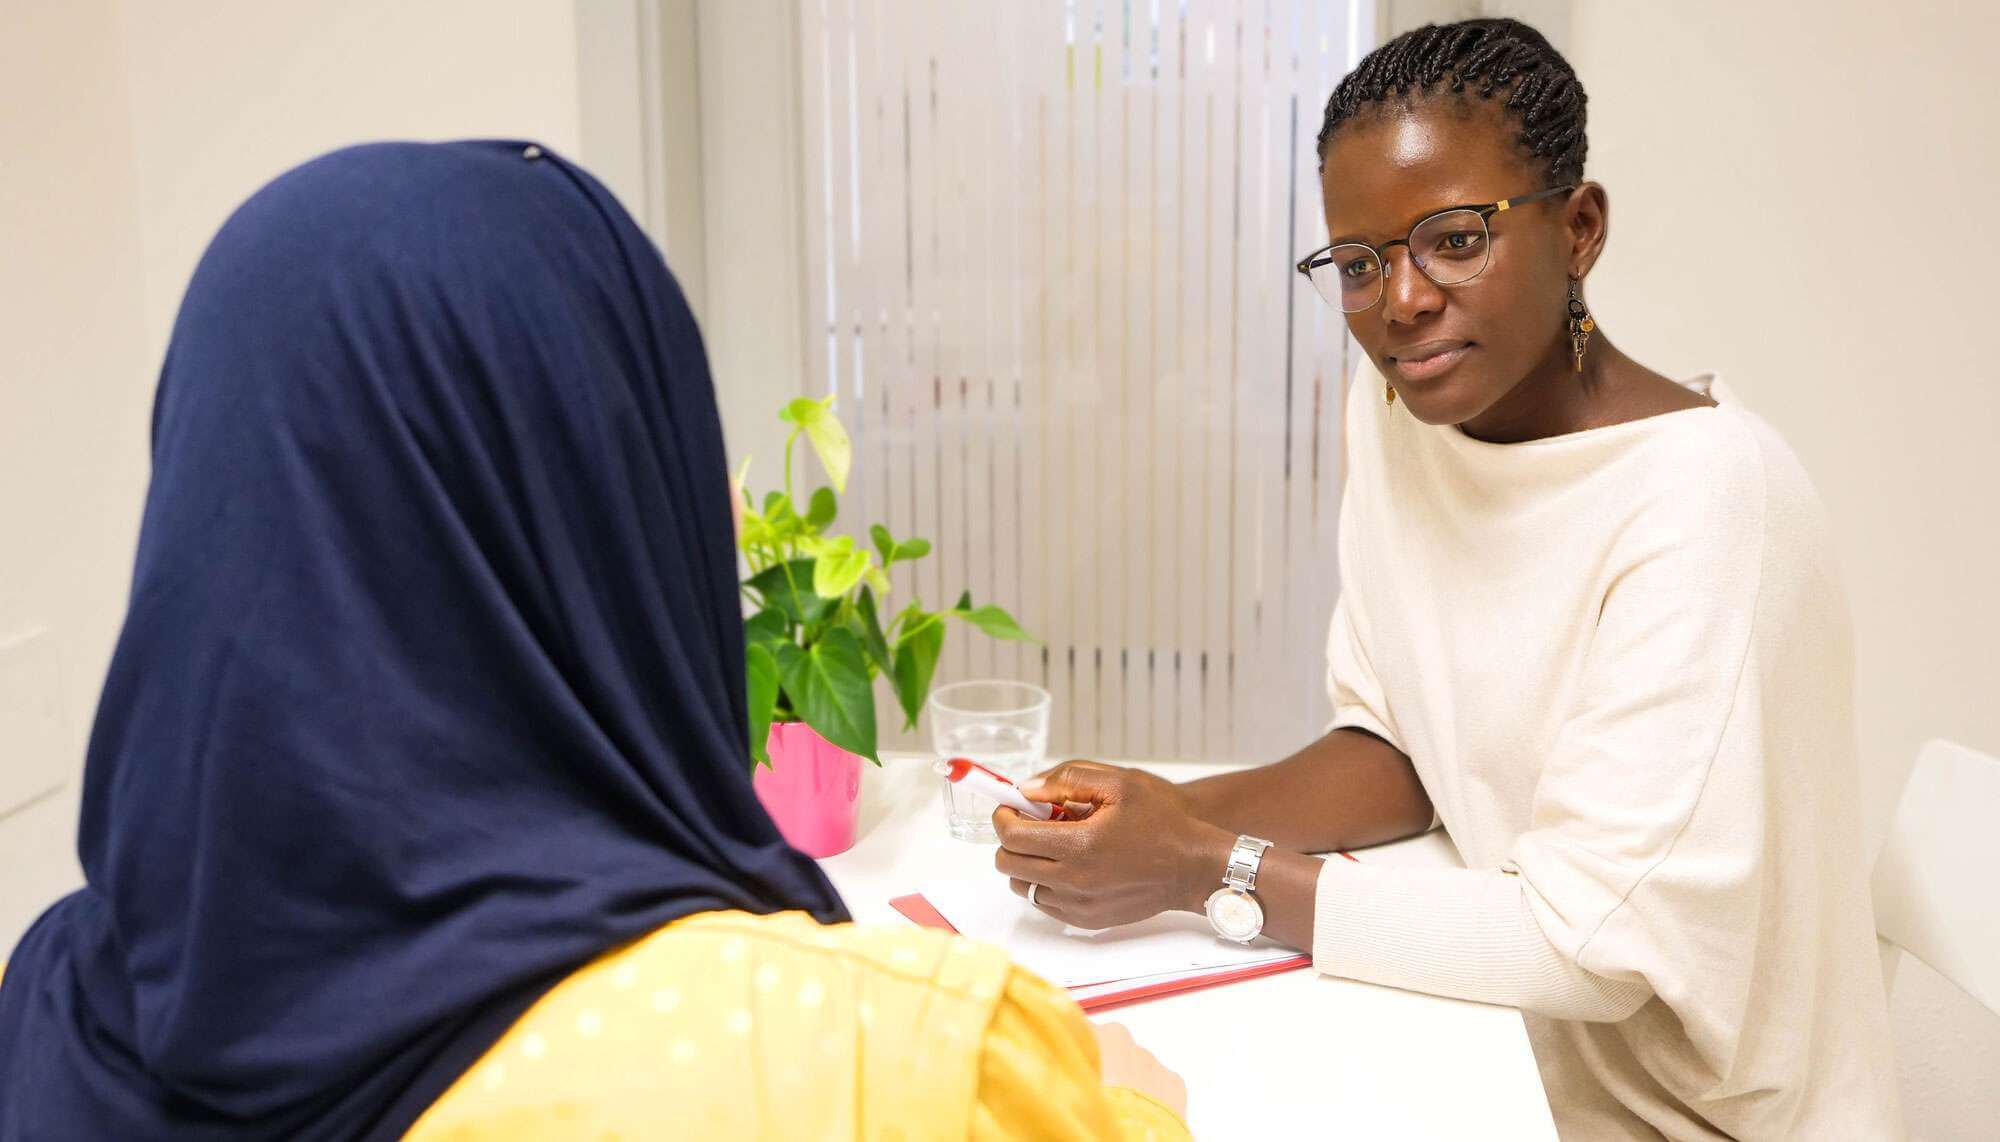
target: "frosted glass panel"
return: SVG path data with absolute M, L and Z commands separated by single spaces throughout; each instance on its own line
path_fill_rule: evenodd
M 1329 715 L 1323 688 L 1323 635 L 1337 589 L 1334 544 L 1341 471 L 1340 414 L 1350 355 L 1343 325 L 1290 268 L 1297 255 L 1325 241 L 1312 144 L 1326 96 L 1372 37 L 1372 3 L 1088 3 L 1053 0 L 939 4 L 880 0 L 801 0 L 810 390 L 835 393 L 854 439 L 856 479 L 842 513 L 849 527 L 880 518 L 898 535 L 932 538 L 934 556 L 893 576 L 898 597 L 948 604 L 960 588 L 1013 609 L 1042 645 L 997 644 L 962 627 L 951 632 L 939 681 L 994 675 L 1037 682 L 1055 695 L 1051 750 L 1061 756 L 1270 760 L 1316 736 Z

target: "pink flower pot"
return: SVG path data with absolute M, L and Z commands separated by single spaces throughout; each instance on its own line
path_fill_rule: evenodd
M 832 744 L 805 723 L 772 723 L 766 747 L 773 764 L 755 767 L 753 782 L 757 795 L 788 843 L 813 858 L 829 857 L 848 850 L 855 842 L 862 758 Z

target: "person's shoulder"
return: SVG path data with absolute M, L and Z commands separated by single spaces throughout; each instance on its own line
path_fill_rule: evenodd
M 1743 449 L 1754 454 L 1762 470 L 1767 497 L 1780 506 L 1793 507 L 1820 506 L 1820 496 L 1803 461 L 1781 432 L 1753 410 L 1736 400 L 1721 407 L 1727 412 L 1735 436 Z
M 1744 504 L 1776 494 L 1789 497 L 1812 496 L 1811 483 L 1785 438 L 1747 406 L 1735 388 L 1710 372 L 1673 383 L 1687 390 L 1674 405 L 1633 424 L 1642 428 L 1638 453 L 1648 474 L 1674 489 L 1682 498 L 1721 504 Z
M 1719 388 L 1714 409 L 1669 417 L 1673 424 L 1648 440 L 1649 468 L 1658 482 L 1654 519 L 1671 521 L 1683 542 L 1713 548 L 1734 548 L 1762 563 L 1824 563 L 1832 546 L 1826 509 L 1803 463 L 1781 433 L 1728 390 Z
M 1726 390 L 1719 394 L 1718 422 L 1727 438 L 1727 449 L 1744 468 L 1755 463 L 1756 481 L 1742 490 L 1745 514 L 1755 518 L 1758 623 L 1779 643 L 1805 636 L 1833 641 L 1812 642 L 1821 658 L 1832 663 L 1846 655 L 1846 599 L 1830 514 L 1800 456 L 1776 427 Z
M 774 964 L 812 958 L 842 965 L 843 970 L 875 980 L 877 985 L 904 984 L 941 987 L 978 1000 L 992 1000 L 999 996 L 1012 963 L 1003 949 L 947 931 L 908 924 L 822 924 L 802 911 L 762 915 L 733 911 L 700 914 L 664 928 L 655 938 L 678 938 L 695 947 L 694 955 L 725 966 Z
M 1682 465 L 1679 470 L 1716 494 L 1739 495 L 1753 491 L 1791 496 L 1813 496 L 1811 481 L 1793 449 L 1779 432 L 1745 403 L 1735 389 L 1721 381 L 1704 378 L 1706 382 L 1696 391 L 1714 398 L 1714 405 L 1668 413 L 1656 420 L 1663 430 L 1650 435 L 1648 443 L 1660 457 Z
M 1716 533 L 1718 523 L 1725 518 L 1755 523 L 1765 494 L 1765 463 L 1761 444 L 1747 417 L 1731 407 L 1719 405 L 1664 413 L 1633 422 L 1625 441 L 1609 459 L 1606 476 L 1612 476 L 1639 505 L 1646 517 L 1657 523 L 1680 521 L 1691 537 Z
M 1824 528 L 1825 507 L 1802 459 L 1780 431 L 1747 404 L 1733 387 L 1716 380 L 1708 390 L 1718 403 L 1708 425 L 1713 431 L 1688 434 L 1683 446 L 1698 451 L 1716 475 L 1709 494 L 1758 499 L 1767 527 L 1801 527 Z
M 1833 544 L 1830 514 L 1804 462 L 1779 430 L 1753 411 L 1740 405 L 1732 405 L 1729 420 L 1759 464 L 1763 527 L 1767 548 L 1776 555 L 1794 562 L 1831 565 Z

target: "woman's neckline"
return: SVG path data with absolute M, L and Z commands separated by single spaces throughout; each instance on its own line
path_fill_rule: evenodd
M 1718 413 L 1733 405 L 1716 394 L 1714 390 L 1720 378 L 1714 371 L 1706 371 L 1675 382 L 1691 391 L 1710 398 L 1717 403 L 1669 410 L 1632 419 L 1529 440 L 1503 443 L 1480 440 L 1467 434 L 1458 424 L 1439 426 L 1439 433 L 1453 445 L 1470 451 L 1499 453 L 1538 450 L 1600 441 L 1615 436 L 1659 428 L 1686 416 Z

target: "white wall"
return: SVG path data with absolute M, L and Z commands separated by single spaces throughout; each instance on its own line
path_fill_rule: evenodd
M 0 0 L 0 957 L 46 900 L 79 879 L 71 844 L 76 806 L 74 781 L 104 664 L 122 613 L 144 480 L 152 359 L 141 350 L 143 317 L 138 210 L 127 87 L 119 59 L 116 7 L 108 0 L 56 4 Z
M 1988 6 L 1833 1 L 1810 5 L 1687 0 L 1673 4 L 1577 2 L 1569 52 L 1590 96 L 1590 176 L 1605 182 L 1612 202 L 1610 244 L 1587 293 L 1604 331 L 1644 362 L 1675 375 L 1714 366 L 1791 441 L 1812 473 L 1834 517 L 1859 642 L 1858 715 L 1874 838 L 1886 824 L 1890 802 L 1922 740 L 1937 735 L 2000 754 L 2000 594 L 1992 587 L 2000 573 L 2000 470 L 1992 437 L 2000 422 L 2000 371 L 1990 339 L 1993 280 L 1985 206 L 2000 183 L 2000 145 L 1991 127 L 2000 85 L 1984 49 L 2000 31 L 2000 15 Z M 1927 970 L 1912 964 L 1899 976 L 1894 1004 L 1910 1125 L 1917 1138 L 1991 1138 L 2000 1114 L 2000 1025 Z
M 1446 23 L 1482 17 L 1508 17 L 1526 22 L 1539 30 L 1558 51 L 1568 54 L 1571 46 L 1569 40 L 1572 8 L 1578 3 L 1588 4 L 1591 0 L 1378 0 L 1378 24 L 1384 41 L 1426 23 Z
M 799 0 L 700 0 L 689 25 L 669 26 L 668 59 L 689 61 L 698 75 L 699 185 L 681 196 L 701 212 L 676 232 L 670 258 L 678 267 L 698 239 L 703 291 L 697 303 L 734 469 L 752 457 L 754 487 L 775 487 L 780 479 L 785 426 L 775 416 L 782 403 L 809 390 L 804 337 L 806 333 L 803 188 L 800 166 Z M 694 44 L 679 43 L 674 34 L 692 28 Z
M 578 43 L 578 0 L 301 2 L 297 0 L 0 0 L 0 456 L 0 871 L 0 956 L 39 908 L 79 879 L 73 855 L 77 776 L 106 661 L 122 615 L 144 486 L 152 385 L 183 287 L 205 244 L 234 206 L 271 177 L 308 157 L 348 143 L 389 138 L 534 137 L 583 160 L 579 74 L 590 54 L 620 46 Z M 610 151 L 632 141 L 617 137 L 597 149 L 615 171 L 631 167 Z
M 344 144 L 377 139 L 531 136 L 573 155 L 580 139 L 575 8 L 568 0 L 512 0 L 504 6 L 472 0 L 345 0 L 337 4 L 296 0 L 125 0 L 120 9 L 132 111 L 132 135 L 139 186 L 149 361 L 158 359 L 183 287 L 203 247 L 230 211 L 266 180 L 301 161 Z

